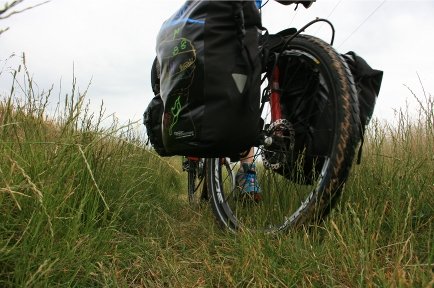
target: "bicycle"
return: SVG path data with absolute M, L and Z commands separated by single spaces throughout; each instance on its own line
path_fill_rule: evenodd
M 233 232 L 246 229 L 271 233 L 303 226 L 316 225 L 326 217 L 335 205 L 347 180 L 359 139 L 359 128 L 360 124 L 357 95 L 352 75 L 344 59 L 333 48 L 334 29 L 331 23 L 324 19 L 316 19 L 303 27 L 298 31 L 291 29 L 284 30 L 271 37 L 268 42 L 280 38 L 280 43 L 274 47 L 266 60 L 264 81 L 268 82 L 263 91 L 261 103 L 262 116 L 264 123 L 259 139 L 254 143 L 255 151 L 256 173 L 260 188 L 261 201 L 248 201 L 240 196 L 240 188 L 235 182 L 235 176 L 240 166 L 239 159 L 219 158 L 210 158 L 204 159 L 188 157 L 184 165 L 188 175 L 188 193 L 190 203 L 197 203 L 197 199 L 210 203 L 212 211 L 218 223 Z M 332 29 L 332 39 L 329 44 L 319 38 L 301 33 L 309 26 L 320 21 L 328 23 Z M 200 186 L 202 193 L 197 193 Z

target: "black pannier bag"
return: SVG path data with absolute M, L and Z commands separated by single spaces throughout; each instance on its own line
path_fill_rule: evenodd
M 324 162 L 324 158 L 317 155 L 326 155 L 333 135 L 327 133 L 328 129 L 331 125 L 332 118 L 328 117 L 332 112 L 326 104 L 327 96 L 319 97 L 324 89 L 320 87 L 322 82 L 319 74 L 312 65 L 310 61 L 305 61 L 304 57 L 293 57 L 293 54 L 282 54 L 279 58 L 278 65 L 280 70 L 279 81 L 281 84 L 281 105 L 282 113 L 286 119 L 291 123 L 294 130 L 294 145 L 292 149 L 292 155 L 286 159 L 286 164 L 275 171 L 293 182 L 300 184 L 313 184 L 316 175 L 320 173 Z M 292 30 L 286 30 L 279 33 L 292 33 Z M 312 126 L 316 128 L 311 130 Z
M 351 51 L 343 55 L 353 75 L 357 90 L 359 103 L 360 117 L 362 128 L 362 132 L 364 133 L 366 127 L 369 123 L 373 113 L 376 102 L 381 86 L 383 74 L 383 71 L 378 70 L 371 68 L 365 60 L 354 52 Z
M 248 149 L 256 142 L 260 129 L 260 83 L 261 61 L 258 40 L 261 23 L 259 12 L 254 1 L 186 1 L 182 7 L 163 24 L 157 38 L 157 57 L 160 68 L 160 93 L 164 106 L 164 112 L 162 116 L 162 141 L 164 145 L 165 155 L 182 155 L 206 157 L 234 156 Z
M 162 117 L 164 110 L 164 105 L 162 99 L 160 95 L 159 82 L 159 71 L 160 69 L 156 58 L 155 58 L 152 66 L 151 73 L 151 85 L 155 96 L 148 105 L 148 106 L 143 115 L 143 124 L 145 125 L 147 132 L 148 140 L 151 144 L 157 153 L 162 156 L 169 156 L 164 147 L 162 137 Z
M 354 52 L 350 51 L 343 55 L 342 55 L 346 61 L 353 75 L 358 96 L 360 121 L 361 125 L 361 144 L 359 150 L 357 163 L 360 163 L 365 130 L 371 119 L 375 106 L 376 102 L 381 86 L 383 74 L 383 71 L 378 70 L 371 68 L 369 64 L 361 57 Z
M 146 128 L 149 142 L 150 142 L 157 153 L 162 156 L 169 156 L 164 147 L 162 137 L 162 117 L 164 109 L 163 102 L 159 94 L 156 94 L 149 104 L 143 115 L 144 124 Z

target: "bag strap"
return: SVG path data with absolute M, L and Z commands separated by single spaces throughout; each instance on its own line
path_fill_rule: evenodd
M 249 74 L 253 69 L 253 62 L 252 57 L 250 54 L 244 41 L 246 34 L 245 23 L 244 6 L 246 2 L 244 1 L 234 1 L 234 19 L 236 24 L 237 32 L 238 39 L 242 48 L 246 53 L 242 53 L 243 56 L 245 61 L 249 64 Z

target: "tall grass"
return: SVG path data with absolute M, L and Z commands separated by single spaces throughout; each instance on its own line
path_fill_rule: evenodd
M 24 65 L 13 73 L 10 95 L 6 95 L 0 105 L 0 225 L 0 287 L 13 286 L 36 287 L 52 285 L 74 285 L 85 287 L 114 283 L 116 272 L 113 267 L 120 269 L 127 264 L 116 265 L 119 246 L 136 245 L 128 233 L 140 230 L 147 226 L 156 231 L 166 226 L 162 216 L 166 215 L 160 204 L 173 202 L 169 193 L 164 194 L 160 191 L 179 191 L 180 182 L 176 171 L 147 150 L 132 125 L 120 126 L 116 124 L 106 127 L 100 126 L 106 116 L 91 114 L 85 103 L 86 91 L 79 93 L 74 80 L 70 92 L 56 114 L 47 119 L 46 112 L 50 92 L 35 95 L 35 85 Z M 24 76 L 24 82 L 17 81 Z M 179 204 L 173 203 L 173 210 Z M 160 179 L 164 173 L 164 182 Z
M 398 113 L 398 126 L 374 121 L 370 126 L 365 141 L 362 164 L 354 167 L 338 207 L 323 224 L 308 231 L 295 231 L 273 237 L 245 232 L 235 235 L 220 230 L 214 222 L 209 207 L 190 208 L 186 199 L 186 175 L 181 174 L 179 158 L 161 159 L 148 150 L 134 124 L 122 126 L 118 124 L 106 125 L 108 119 L 103 113 L 91 114 L 86 104 L 86 91 L 79 93 L 74 80 L 71 90 L 54 115 L 46 116 L 51 97 L 50 90 L 36 94 L 33 81 L 24 66 L 11 75 L 11 93 L 3 96 L 0 112 L 0 287 L 237 287 L 433 287 L 434 217 L 433 98 L 427 94 L 421 101 L 419 118 L 412 120 L 405 110 Z

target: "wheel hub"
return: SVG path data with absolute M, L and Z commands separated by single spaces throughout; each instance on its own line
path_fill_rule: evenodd
M 275 121 L 266 127 L 265 131 L 265 135 L 264 144 L 262 148 L 261 155 L 263 163 L 266 168 L 276 170 L 282 167 L 287 164 L 290 157 L 294 148 L 295 138 L 295 131 L 291 123 L 285 119 L 280 119 Z

